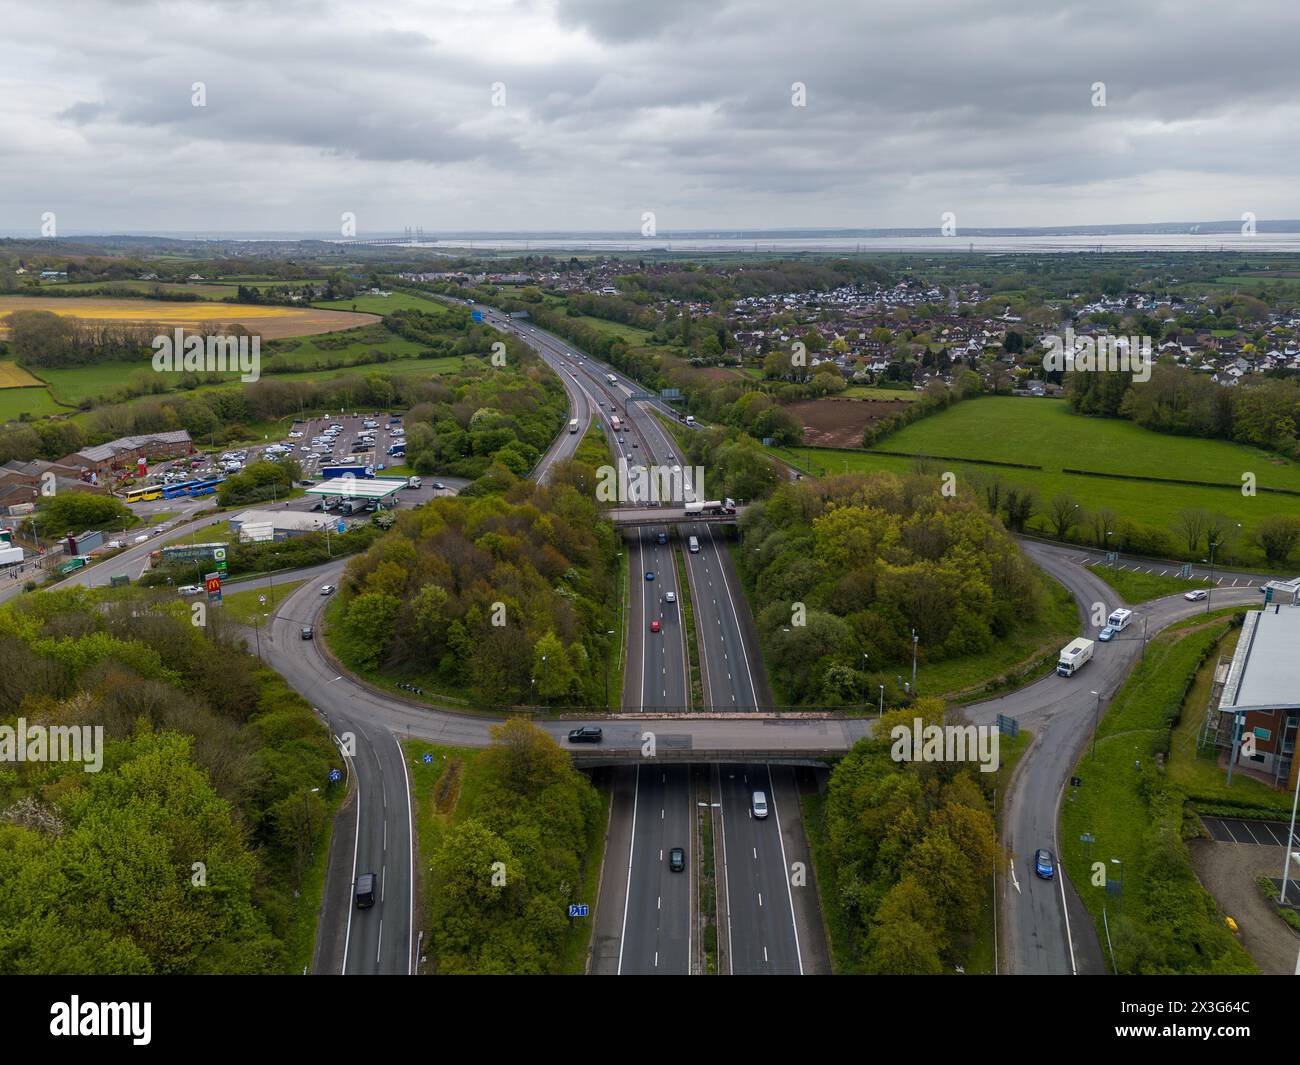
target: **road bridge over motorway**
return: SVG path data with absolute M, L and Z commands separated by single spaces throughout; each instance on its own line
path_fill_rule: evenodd
M 618 528 L 629 528 L 686 523 L 729 524 L 736 524 L 747 508 L 738 506 L 736 513 L 713 514 L 687 513 L 684 507 L 652 507 L 641 508 L 615 508 L 605 512 L 605 516 Z

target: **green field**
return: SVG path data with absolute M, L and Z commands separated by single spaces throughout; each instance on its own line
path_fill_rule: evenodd
M 315 302 L 310 305 L 318 308 L 348 311 L 352 310 L 383 315 L 402 308 L 415 308 L 425 313 L 446 315 L 450 309 L 448 304 L 433 298 L 414 295 L 402 292 L 395 292 L 388 296 L 359 295 L 349 299 Z
M 879 400 L 899 400 L 907 402 L 914 402 L 918 397 L 918 393 L 911 389 L 903 390 L 897 390 L 858 385 L 846 388 L 843 392 L 837 395 L 843 398 Z
M 37 418 L 49 415 L 68 413 L 68 409 L 56 403 L 46 388 L 25 387 L 19 388 L 0 389 L 0 421 L 18 421 L 25 415 L 29 418 Z
M 629 345 L 638 346 L 647 344 L 653 334 L 647 330 L 617 322 L 590 316 L 581 316 L 574 319 L 607 334 L 623 338 Z
M 929 472 L 950 470 L 975 487 L 994 476 L 1037 492 L 1040 513 L 1030 522 L 1029 529 L 1046 535 L 1051 530 L 1042 511 L 1054 496 L 1067 492 L 1086 510 L 1109 508 L 1121 517 L 1168 529 L 1176 545 L 1183 543 L 1177 520 L 1184 510 L 1197 508 L 1224 515 L 1243 526 L 1243 533 L 1222 556 L 1259 565 L 1263 554 L 1248 541 L 1251 530 L 1265 517 L 1280 513 L 1300 515 L 1300 497 L 1265 492 L 1243 497 L 1240 488 L 1156 483 L 1123 477 L 1182 478 L 1240 486 L 1242 473 L 1254 473 L 1259 486 L 1300 491 L 1300 465 L 1259 450 L 1234 443 L 1153 433 L 1125 421 L 1072 416 L 1061 401 L 996 397 L 967 401 L 890 435 L 880 447 L 897 455 L 818 448 L 793 448 L 788 457 L 810 473 L 868 472 L 883 469 L 902 475 L 915 471 L 919 461 L 903 452 L 931 456 Z M 962 459 L 1041 465 L 1042 470 L 1025 470 L 966 462 Z M 1125 476 L 1118 478 L 1063 473 L 1067 467 Z

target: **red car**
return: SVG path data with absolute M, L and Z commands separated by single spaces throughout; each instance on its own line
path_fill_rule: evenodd
M 653 633 L 659 633 L 661 628 L 659 620 L 653 620 L 650 624 L 650 631 Z

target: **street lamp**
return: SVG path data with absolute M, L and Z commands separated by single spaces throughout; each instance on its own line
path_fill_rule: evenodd
M 1111 863 L 1119 866 L 1120 877 L 1119 880 L 1119 911 L 1121 915 L 1123 911 L 1124 889 L 1124 865 L 1123 861 L 1117 858 L 1111 858 Z
M 867 672 L 867 664 L 869 657 L 868 653 L 863 652 L 864 666 L 863 698 L 865 705 L 865 700 L 867 696 L 867 685 L 868 681 Z
M 883 699 L 884 687 L 883 683 L 878 685 L 880 696 L 879 711 L 878 716 L 883 716 Z
M 1214 557 L 1218 543 L 1218 539 L 1209 541 L 1209 553 L 1210 557 L 1208 561 L 1210 569 L 1210 587 L 1207 592 L 1205 613 L 1209 613 L 1214 583 Z M 1235 523 L 1235 528 L 1241 528 L 1241 523 Z
M 1091 695 L 1096 696 L 1096 701 L 1094 713 L 1094 730 L 1092 740 L 1092 750 L 1091 759 L 1095 762 L 1097 732 L 1099 728 L 1099 712 L 1101 697 L 1100 691 L 1091 691 Z
M 1297 804 L 1300 804 L 1300 772 L 1297 772 L 1297 783 L 1286 848 L 1286 861 L 1285 859 L 1280 899 L 1280 904 L 1285 905 L 1290 862 L 1293 848 L 1296 838 L 1295 834 L 1297 811 Z M 1300 969 L 1300 957 L 1297 964 Z M 1296 755 L 1293 754 L 1293 762 Z
M 913 647 L 912 682 L 911 684 L 913 696 L 916 692 L 917 653 L 919 637 L 914 627 L 912 631 Z

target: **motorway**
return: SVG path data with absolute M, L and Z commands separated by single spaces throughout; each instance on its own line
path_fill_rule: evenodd
M 662 711 L 691 705 L 686 635 L 679 616 L 682 593 L 673 559 L 681 541 L 656 544 L 654 526 L 630 533 L 631 600 L 624 711 L 605 722 L 603 753 L 639 763 L 615 769 L 610 843 L 597 913 L 592 972 L 698 972 L 698 944 L 693 934 L 696 858 L 691 820 L 695 799 L 686 767 L 648 763 L 635 756 L 650 733 L 661 749 L 713 751 L 716 768 L 706 787 L 714 806 L 724 971 L 740 973 L 818 971 L 808 941 L 821 931 L 810 892 L 791 889 L 787 869 L 803 859 L 794 773 L 780 764 L 781 750 L 843 752 L 870 730 L 864 719 L 772 718 L 746 709 L 770 704 L 749 617 L 731 562 L 708 525 L 678 526 L 677 536 L 698 535 L 702 551 L 684 557 L 700 646 L 701 692 L 712 713 L 665 717 Z M 356 789 L 335 830 L 315 972 L 405 973 L 415 966 L 413 829 L 406 766 L 396 738 L 410 736 L 456 745 L 485 746 L 492 719 L 443 711 L 387 694 L 341 672 L 318 641 L 301 641 L 301 626 L 320 623 L 320 583 L 338 584 L 346 559 L 278 578 L 308 580 L 277 611 L 261 635 L 262 656 L 327 719 L 335 737 L 356 739 L 347 765 Z M 999 712 L 1016 718 L 1036 736 L 1005 793 L 1002 837 L 1008 861 L 997 882 L 1004 970 L 1027 974 L 1102 972 L 1105 967 L 1092 925 L 1064 874 L 1051 883 L 1032 876 L 1032 854 L 1039 845 L 1058 853 L 1058 811 L 1067 780 L 1092 728 L 1097 702 L 1111 699 L 1141 653 L 1142 614 L 1149 634 L 1206 608 L 1176 596 L 1144 604 L 1125 634 L 1098 647 L 1093 661 L 1075 678 L 1047 677 L 1016 692 L 965 708 L 972 723 L 992 723 Z M 616 397 L 645 453 L 661 460 L 673 452 L 662 425 L 621 393 L 608 394 L 602 367 L 574 369 L 563 343 L 532 331 L 527 339 L 558 372 L 581 424 Z M 1081 631 L 1095 637 L 1084 607 L 1123 605 L 1080 560 L 1080 549 L 1028 542 L 1029 557 L 1066 586 L 1080 605 Z M 63 586 L 107 584 L 110 574 L 146 564 L 149 551 L 192 530 L 185 513 L 175 527 L 63 581 Z M 359 871 L 380 874 L 381 899 L 372 910 L 356 911 L 350 886 Z M 562 432 L 533 474 L 541 480 L 577 447 L 582 435 Z M 1258 591 L 1250 584 L 1215 588 L 1214 606 L 1259 604 Z M 674 845 L 690 850 L 687 875 L 668 873 L 665 853 Z M 765 790 L 773 814 L 762 823 L 750 816 L 752 791 Z M 579 721 L 541 721 L 558 740 Z M 649 634 L 649 621 L 658 619 L 663 632 Z M 662 601 L 666 590 L 675 591 L 677 605 Z M 17 581 L 0 598 L 19 594 Z M 735 750 L 734 761 L 716 755 Z

